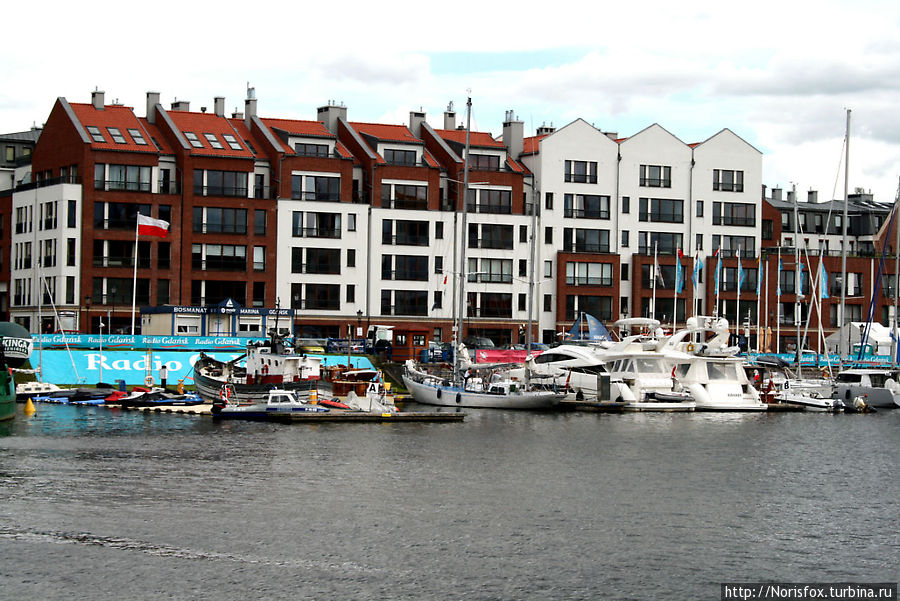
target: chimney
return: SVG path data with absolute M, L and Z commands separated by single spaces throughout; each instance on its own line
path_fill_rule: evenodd
M 146 117 L 148 122 L 155 125 L 156 110 L 156 106 L 160 101 L 160 93 L 156 92 L 148 91 L 146 95 Z
M 795 199 L 795 194 L 793 190 L 791 190 L 787 192 L 787 201 L 793 203 Z
M 251 87 L 247 87 L 247 97 L 245 101 L 245 108 L 244 115 L 245 125 L 249 128 L 253 117 L 257 116 L 257 100 L 255 94 L 255 88 Z
M 536 134 L 537 136 L 546 135 L 554 132 L 555 128 L 551 125 L 547 126 L 544 124 L 537 129 Z
M 772 200 L 781 201 L 782 199 L 782 189 L 777 187 L 773 187 L 775 188 L 772 188 L 772 197 L 771 195 Z
M 410 111 L 409 122 L 409 127 L 412 132 L 417 138 L 421 138 L 421 126 L 426 120 L 426 113 L 421 110 L 417 111 Z
M 818 195 L 817 191 L 813 190 L 809 190 L 808 193 L 808 197 L 807 202 L 814 204 L 818 203 Z
M 447 109 L 444 113 L 443 129 L 448 130 L 452 130 L 456 129 L 456 114 L 453 108 L 453 102 L 451 101 L 448 105 Z
M 220 96 L 214 98 L 214 111 L 215 115 L 220 117 L 224 117 L 225 113 L 225 98 Z
M 96 90 L 92 94 L 92 103 L 94 108 L 98 110 L 104 110 L 104 100 L 105 92 L 94 89 Z
M 517 161 L 524 149 L 524 123 L 515 117 L 514 111 L 510 110 L 506 112 L 506 118 L 503 127 L 503 140 L 507 147 L 509 155 Z
M 347 109 L 343 105 L 337 106 L 331 99 L 327 105 L 317 109 L 317 120 L 323 123 L 330 132 L 337 135 L 337 122 L 339 117 L 345 119 L 347 116 Z
M 180 111 L 189 112 L 190 108 L 190 101 L 180 101 L 176 99 L 171 105 L 171 109 L 174 111 Z

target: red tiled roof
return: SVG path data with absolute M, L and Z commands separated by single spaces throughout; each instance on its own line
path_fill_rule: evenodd
M 359 133 L 372 136 L 382 141 L 391 141 L 398 142 L 422 144 L 421 140 L 413 135 L 407 126 L 402 125 L 379 124 L 354 122 L 349 124 Z
M 527 173 L 529 172 L 523 164 L 509 156 L 507 156 L 507 163 L 513 172 L 523 173 Z
M 424 161 L 428 166 L 436 168 L 440 168 L 441 166 L 434 156 L 427 150 L 424 150 Z
M 336 136 L 329 131 L 322 122 L 316 121 L 267 118 L 261 119 L 264 124 L 271 128 L 276 128 L 298 136 L 306 136 L 325 137 L 334 139 Z
M 171 146 L 155 124 L 151 124 L 144 118 L 138 118 L 141 124 L 153 140 L 147 140 L 152 144 L 154 140 L 159 147 L 161 154 L 175 154 Z
M 494 148 L 500 149 L 505 147 L 503 142 L 495 140 L 488 132 L 470 132 L 470 146 Z M 456 130 L 435 130 L 437 134 L 446 140 L 452 141 L 461 144 L 465 144 L 466 134 L 465 130 L 454 129 Z
M 224 117 L 211 114 L 171 110 L 166 112 L 183 136 L 185 132 L 193 132 L 199 140 L 202 146 L 195 147 L 189 143 L 191 155 L 248 158 L 254 158 L 254 153 L 249 150 L 243 138 L 249 138 L 249 133 L 243 126 L 243 120 L 230 120 Z M 223 134 L 234 136 L 241 147 L 240 150 L 232 149 L 224 138 Z M 205 137 L 207 133 L 213 134 L 222 146 L 221 149 L 213 148 Z
M 72 108 L 78 120 L 85 129 L 90 126 L 97 127 L 106 141 L 102 142 L 93 141 L 91 133 L 87 132 L 91 142 L 91 147 L 95 149 L 150 153 L 157 153 L 156 148 L 151 141 L 147 132 L 131 107 L 119 105 L 106 105 L 103 110 L 96 109 L 92 104 L 76 103 L 70 103 Z M 126 143 L 116 143 L 108 129 L 110 127 L 117 128 Z M 128 129 L 138 129 L 146 144 L 136 144 Z
M 539 150 L 539 142 L 551 134 L 543 134 L 543 135 L 524 138 L 523 143 L 523 154 L 536 154 Z

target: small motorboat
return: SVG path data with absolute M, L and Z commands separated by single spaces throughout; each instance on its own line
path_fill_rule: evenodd
M 273 389 L 268 391 L 266 397 L 257 401 L 245 402 L 236 400 L 236 397 L 225 392 L 213 405 L 212 410 L 213 416 L 224 418 L 277 420 L 292 419 L 292 416 L 313 413 L 326 413 L 331 410 L 318 404 L 313 404 L 301 399 L 296 391 L 283 389 Z

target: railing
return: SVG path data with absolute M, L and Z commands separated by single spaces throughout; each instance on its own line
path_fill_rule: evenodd
M 427 201 L 415 200 L 397 199 L 393 200 L 389 199 L 382 199 L 382 205 L 388 208 L 411 210 L 427 210 L 428 206 Z
M 428 281 L 429 277 L 427 272 L 418 272 L 382 270 L 382 280 L 411 281 Z
M 583 174 L 567 173 L 565 175 L 565 182 L 578 183 L 589 183 L 596 184 L 598 180 L 598 175 Z
M 123 180 L 95 180 L 94 185 L 94 190 L 115 191 L 146 192 L 152 192 L 152 186 L 150 182 L 133 181 Z
M 340 193 L 322 193 L 313 191 L 299 192 L 293 191 L 291 197 L 292 200 L 321 201 L 341 201 Z
M 495 205 L 480 203 L 467 203 L 467 211 L 471 213 L 494 214 L 512 214 L 511 205 Z
M 295 228 L 292 233 L 293 237 L 324 238 L 337 239 L 341 239 L 341 230 L 332 228 Z
M 80 176 L 62 176 L 54 178 L 49 178 L 17 185 L 15 189 L 16 192 L 24 191 L 61 184 L 81 184 L 82 182 Z
M 248 188 L 245 186 L 198 186 L 194 185 L 194 195 L 209 196 L 237 197 L 246 198 L 248 195 Z
M 467 278 L 467 282 L 488 283 L 512 283 L 512 278 L 511 274 L 486 274 L 478 273 L 480 274 L 469 275 Z
M 573 209 L 569 208 L 564 210 L 564 217 L 567 218 L 592 219 L 610 219 L 610 214 L 609 210 L 589 209 Z
M 608 287 L 613 285 L 613 277 L 566 277 L 566 285 L 571 286 L 604 286 Z
M 387 245 L 421 246 L 429 246 L 429 239 L 427 236 L 421 237 L 414 237 L 400 235 L 396 236 L 382 236 L 382 244 Z
M 238 262 L 225 262 L 212 260 L 201 260 L 199 261 L 192 261 L 192 269 L 206 271 L 221 271 L 244 272 L 247 270 L 247 265 L 245 260 L 242 265 Z
M 756 221 L 755 217 L 736 217 L 724 215 L 719 216 L 713 215 L 713 225 L 737 226 L 746 227 L 756 227 Z
M 158 183 L 159 194 L 180 194 L 181 190 L 181 187 L 179 182 L 168 181 L 168 182 L 161 180 Z
M 510 250 L 514 249 L 512 241 L 502 241 L 478 239 L 479 240 L 469 240 L 468 244 L 468 248 L 491 249 Z

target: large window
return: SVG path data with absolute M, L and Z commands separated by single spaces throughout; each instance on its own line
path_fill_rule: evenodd
M 151 205 L 147 204 L 120 203 L 116 202 L 105 203 L 100 202 L 94 202 L 94 225 L 95 229 L 123 229 L 134 230 L 136 226 L 137 214 L 140 213 L 149 217 Z
M 596 184 L 598 180 L 597 173 L 597 161 L 588 161 L 566 160 L 564 163 L 564 181 L 575 183 L 589 183 Z
M 467 281 L 471 282 L 492 283 L 511 283 L 513 262 L 511 259 L 505 259 L 469 258 L 468 262 Z
M 240 245 L 205 244 L 192 244 L 192 269 L 197 270 L 247 271 L 247 255 L 246 246 Z
M 427 185 L 403 184 L 382 183 L 382 205 L 387 208 L 408 209 L 424 210 L 427 209 L 427 193 L 428 189 Z
M 740 226 L 755 227 L 756 223 L 755 214 L 755 204 L 746 203 L 713 202 L 713 225 Z
M 384 315 L 399 315 L 426 316 L 428 313 L 428 293 L 424 290 L 382 290 L 381 297 L 381 313 Z
M 311 157 L 328 157 L 328 144 L 301 143 L 297 142 L 294 146 L 295 153 L 300 156 Z
M 340 177 L 329 176 L 297 175 L 292 175 L 291 179 L 292 189 L 292 199 L 297 200 L 326 201 L 340 201 Z
M 683 223 L 683 210 L 684 200 L 675 199 L 642 198 L 639 199 L 639 220 L 646 222 Z
M 564 217 L 575 218 L 598 219 L 610 219 L 610 197 L 597 195 L 582 195 L 564 194 Z
M 397 220 L 385 219 L 382 223 L 382 244 L 389 245 L 429 246 L 429 222 L 425 221 Z
M 470 212 L 496 214 L 511 214 L 511 190 L 505 190 L 470 189 L 467 191 L 467 210 Z
M 247 197 L 249 176 L 248 172 L 240 172 L 209 170 L 194 170 L 194 194 L 206 196 Z
M 720 248 L 725 252 L 727 256 L 733 257 L 737 255 L 738 250 L 740 250 L 740 256 L 744 258 L 755 258 L 755 237 L 749 236 L 722 236 L 715 233 L 712 237 L 712 250 L 714 251 Z
M 640 165 L 639 174 L 639 182 L 640 186 L 649 187 L 654 187 L 671 188 L 671 167 L 658 165 Z
M 303 301 L 303 308 L 310 310 L 340 310 L 340 284 L 304 284 L 305 294 Z
M 597 318 L 602 321 L 609 321 L 613 319 L 612 311 L 613 305 L 613 297 L 605 296 L 575 295 L 567 295 L 565 301 L 566 305 L 565 312 L 565 320 L 570 321 L 575 320 L 580 313 L 587 313 Z
M 601 229 L 564 228 L 563 237 L 564 252 L 574 252 L 603 253 L 610 252 L 609 230 Z
M 406 150 L 386 149 L 384 153 L 384 158 L 387 163 L 391 165 L 408 166 L 415 166 L 417 153 L 415 150 Z
M 468 229 L 468 248 L 513 249 L 514 229 L 512 225 L 483 224 L 470 223 Z
M 483 170 L 498 171 L 500 168 L 500 157 L 497 155 L 487 155 L 471 153 L 468 155 L 469 163 L 469 169 L 474 170 Z
M 428 256 L 386 255 L 382 255 L 382 280 L 389 280 L 420 281 L 428 281 Z
M 294 211 L 291 216 L 291 235 L 297 238 L 341 238 L 341 213 L 317 213 L 310 211 Z
M 587 285 L 594 286 L 613 286 L 613 265 L 610 263 L 600 263 L 566 262 L 566 285 L 573 286 Z
M 107 164 L 97 163 L 95 167 L 94 187 L 98 190 L 123 190 L 141 192 L 151 192 L 151 183 L 152 169 L 148 166 Z
M 679 248 L 683 248 L 682 233 L 676 233 L 652 232 L 641 231 L 639 234 L 639 253 L 644 255 L 649 254 L 653 254 L 655 250 L 660 254 L 675 254 Z
M 218 207 L 193 207 L 193 232 L 200 233 L 246 234 L 248 225 L 247 209 L 222 208 Z
M 713 172 L 713 190 L 718 191 L 739 192 L 743 192 L 743 171 L 727 170 L 714 169 Z
M 341 249 L 305 248 L 306 259 L 303 272 L 315 274 L 341 274 Z M 291 249 L 295 253 L 300 254 L 305 250 L 300 248 Z M 293 269 L 292 269 L 295 274 L 301 272 Z M 294 261 L 292 256 L 292 268 L 294 265 Z

